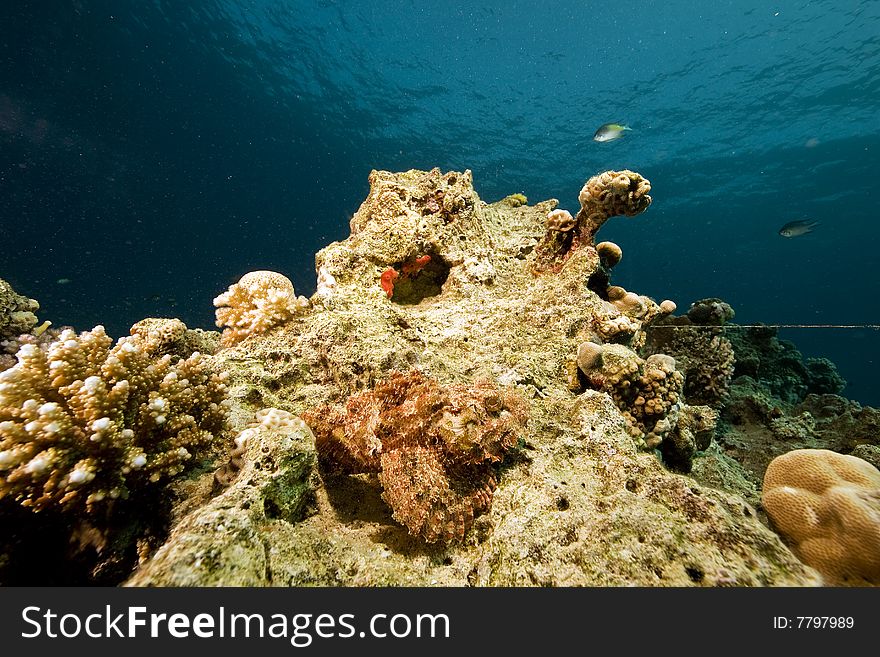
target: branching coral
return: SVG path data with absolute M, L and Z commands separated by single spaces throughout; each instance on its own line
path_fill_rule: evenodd
M 0 498 L 9 498 L 35 510 L 57 508 L 66 511 L 94 513 L 112 500 L 128 497 L 133 490 L 165 480 L 183 471 L 197 453 L 207 447 L 226 429 L 226 388 L 222 376 L 211 372 L 200 353 L 177 361 L 170 356 L 151 358 L 142 339 L 136 336 L 119 339 L 115 347 L 101 326 L 78 335 L 67 329 L 45 350 L 28 343 L 18 351 L 18 364 L 0 374 Z
M 777 531 L 790 543 L 795 554 L 807 564 L 817 569 L 830 584 L 880 584 L 880 471 L 862 459 L 825 450 L 798 449 L 779 456 L 770 463 L 764 477 L 762 502 Z
M 383 498 L 392 509 L 394 518 L 414 534 L 428 542 L 461 540 L 477 516 L 489 509 L 497 481 L 493 467 L 516 442 L 517 434 L 527 421 L 527 404 L 516 392 L 500 389 L 490 383 L 444 386 L 416 371 L 396 373 L 369 392 L 349 398 L 344 411 L 334 407 L 324 407 L 305 413 L 304 418 L 315 433 L 317 451 L 325 472 L 347 474 L 376 472 L 383 487 Z
M 580 192 L 579 197 L 581 208 L 572 222 L 560 221 L 568 212 L 556 209 L 548 218 L 545 235 L 536 248 L 536 258 L 533 268 L 535 272 L 558 271 L 572 252 L 585 245 L 592 245 L 596 234 L 602 225 L 611 217 L 620 215 L 635 216 L 648 208 L 652 200 L 649 194 L 651 186 L 649 181 L 636 172 L 625 170 L 621 171 L 607 171 L 589 179 Z
M 292 282 L 281 274 L 270 271 L 254 271 L 246 274 L 236 283 L 214 299 L 216 309 L 216 326 L 223 328 L 222 345 L 229 346 L 239 342 L 253 333 L 263 333 L 276 326 L 287 322 L 300 310 L 307 307 L 309 302 L 305 297 L 296 297 Z

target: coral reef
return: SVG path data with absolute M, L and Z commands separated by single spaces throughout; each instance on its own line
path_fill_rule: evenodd
M 749 585 L 816 584 L 818 575 L 798 561 L 742 497 L 711 489 L 666 468 L 653 451 L 639 451 L 633 428 L 607 393 L 585 389 L 586 377 L 571 357 L 575 347 L 598 337 L 610 343 L 598 347 L 637 349 L 649 321 L 675 310 L 639 296 L 643 310 L 628 316 L 609 300 L 596 272 L 608 271 L 594 248 L 573 249 L 556 275 L 533 275 L 552 199 L 532 205 L 513 196 L 492 204 L 483 203 L 472 189 L 470 173 L 434 171 L 372 172 L 368 197 L 351 220 L 352 235 L 316 255 L 319 286 L 310 311 L 218 351 L 213 360 L 228 373 L 234 426 L 255 431 L 231 446 L 230 467 L 203 485 L 222 492 L 213 499 L 183 504 L 168 541 L 129 579 L 129 585 L 229 584 L 280 585 Z M 653 405 L 669 406 L 667 414 L 638 416 L 649 431 L 666 418 L 672 425 L 661 442 L 686 452 L 704 446 L 712 414 L 678 403 L 657 389 Z M 269 406 L 304 416 L 315 430 L 314 446 L 305 427 L 286 432 L 255 425 L 254 413 Z M 283 496 L 265 496 L 264 487 L 279 479 L 295 501 L 315 497 L 289 514 Z M 399 274 L 390 298 L 380 279 L 391 268 Z M 668 359 L 657 357 L 649 369 L 671 378 Z M 426 256 L 431 260 L 404 278 L 404 267 Z
M 697 450 L 706 449 L 709 445 L 718 415 L 706 406 L 685 406 L 683 396 L 684 376 L 677 370 L 675 358 L 662 354 L 653 354 L 644 360 L 624 345 L 584 342 L 579 346 L 576 362 L 590 388 L 608 393 L 626 420 L 631 434 L 643 446 L 650 449 L 659 448 L 668 467 L 685 472 L 690 471 L 693 457 Z
M 132 490 L 166 480 L 182 471 L 197 452 L 206 448 L 224 431 L 226 419 L 225 387 L 221 376 L 212 373 L 199 353 L 174 363 L 169 355 L 154 359 L 139 336 L 120 339 L 115 346 L 101 326 L 78 335 L 67 329 L 45 351 L 27 343 L 18 351 L 18 364 L 0 374 L 0 498 L 9 498 L 37 511 L 54 507 L 78 513 L 96 513 L 116 500 L 128 497 Z
M 650 327 L 676 308 L 611 284 L 610 271 L 623 251 L 608 244 L 592 247 L 596 230 L 610 215 L 642 212 L 650 202 L 648 182 L 633 172 L 599 174 L 586 184 L 572 229 L 547 231 L 547 220 L 558 204 L 553 198 L 531 205 L 517 194 L 488 205 L 474 191 L 470 172 L 433 171 L 371 172 L 369 195 L 351 220 L 351 235 L 316 254 L 318 288 L 307 310 L 282 280 L 266 284 L 257 301 L 247 289 L 234 287 L 216 305 L 225 336 L 219 350 L 198 360 L 227 376 L 229 425 L 237 434 L 218 463 L 206 460 L 161 488 L 161 503 L 171 505 L 166 524 L 113 565 L 108 561 L 116 548 L 107 544 L 101 580 L 131 585 L 564 586 L 577 585 L 705 586 L 814 585 L 821 581 L 762 521 L 751 473 L 728 454 L 732 444 L 712 443 L 713 409 L 684 402 L 682 369 L 669 354 L 643 352 Z M 138 345 L 156 369 L 175 366 L 170 354 L 185 357 L 192 344 L 175 322 L 149 320 L 121 343 Z M 151 392 L 144 411 L 126 407 L 120 426 L 133 430 L 156 423 Z M 834 403 L 821 399 L 807 409 L 819 430 Z M 4 508 L 46 518 L 9 500 Z M 104 384 L 110 369 L 103 367 L 93 375 Z M 75 463 L 60 469 L 57 479 L 76 469 Z M 109 358 L 99 349 L 95 361 L 105 365 Z M 852 407 L 836 416 L 858 418 Z M 146 463 L 125 476 L 141 477 Z
M 232 345 L 255 333 L 263 333 L 289 320 L 299 311 L 308 307 L 308 300 L 303 297 L 297 297 L 291 281 L 281 274 L 270 271 L 254 271 L 246 274 L 236 283 L 214 299 L 217 326 L 223 328 L 221 343 L 226 346 Z
M 501 461 L 506 451 L 515 445 L 518 433 L 527 419 L 527 404 L 514 392 L 502 390 L 485 381 L 469 386 L 458 385 L 444 386 L 416 371 L 406 373 L 396 373 L 369 392 L 348 398 L 344 413 L 331 407 L 322 407 L 303 415 L 315 433 L 318 454 L 327 471 L 346 474 L 377 473 L 384 490 L 383 497 L 393 510 L 393 517 L 415 535 L 423 537 L 427 542 L 461 540 L 478 515 L 489 509 L 497 482 L 492 464 Z
M 207 331 L 200 329 L 189 329 L 181 320 L 174 318 L 146 318 L 134 324 L 130 329 L 130 334 L 141 338 L 147 352 L 152 355 L 164 355 L 168 354 L 181 357 L 187 357 L 196 351 L 205 354 L 213 354 L 219 347 L 220 333 L 213 331 Z
M 747 328 L 731 326 L 726 329 L 724 335 L 733 344 L 736 360 L 734 378 L 745 375 L 760 381 L 767 386 L 772 395 L 790 403 L 801 402 L 809 393 L 826 394 L 838 394 L 845 386 L 845 382 L 839 375 L 834 365 L 826 359 L 804 359 L 791 342 L 776 338 L 777 331 L 774 327 L 760 326 Z
M 880 584 L 880 471 L 862 459 L 825 450 L 802 449 L 789 452 L 776 458 L 769 464 L 764 479 L 762 503 L 774 525 L 802 560 L 819 571 L 829 584 L 848 585 Z
M 646 210 L 652 201 L 648 193 L 651 189 L 650 182 L 639 174 L 628 170 L 618 171 L 608 171 L 592 177 L 586 182 L 579 195 L 580 209 L 574 219 L 566 210 L 555 210 L 547 215 L 546 232 L 542 240 L 536 247 L 535 272 L 553 271 L 557 273 L 573 252 L 583 246 L 591 246 L 597 232 L 610 217 L 621 215 L 634 216 Z
M 37 324 L 38 320 L 35 314 L 39 307 L 39 303 L 35 300 L 16 293 L 6 280 L 0 279 L 0 340 L 12 338 L 31 331 Z
M 716 408 L 722 407 L 728 398 L 729 388 L 735 369 L 735 354 L 732 344 L 724 335 L 723 325 L 734 315 L 729 305 L 716 299 L 698 301 L 693 305 L 685 317 L 663 317 L 652 323 L 647 330 L 645 350 L 649 353 L 661 353 L 673 356 L 684 377 L 684 397 L 689 404 L 706 405 Z

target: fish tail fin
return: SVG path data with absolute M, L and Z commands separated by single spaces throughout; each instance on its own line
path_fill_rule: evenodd
M 623 124 L 621 124 L 621 129 L 624 131 L 632 131 L 632 128 L 627 125 Z

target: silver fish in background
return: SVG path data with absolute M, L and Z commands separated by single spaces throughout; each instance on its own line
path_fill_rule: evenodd
M 789 238 L 801 236 L 811 232 L 821 222 L 809 220 L 797 220 L 786 223 L 779 229 L 778 234 L 784 237 Z
M 599 142 L 605 142 L 614 140 L 619 138 L 623 135 L 625 131 L 631 131 L 632 129 L 626 125 L 615 123 L 607 123 L 598 128 L 594 135 L 593 140 Z

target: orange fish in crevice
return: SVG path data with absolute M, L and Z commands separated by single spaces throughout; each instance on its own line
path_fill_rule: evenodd
M 380 284 L 382 288 L 386 293 L 388 298 L 391 299 L 393 295 L 394 285 L 400 274 L 393 268 L 389 268 L 380 276 Z
M 402 272 L 404 276 L 412 277 L 424 268 L 431 260 L 431 255 L 424 255 L 402 264 Z

